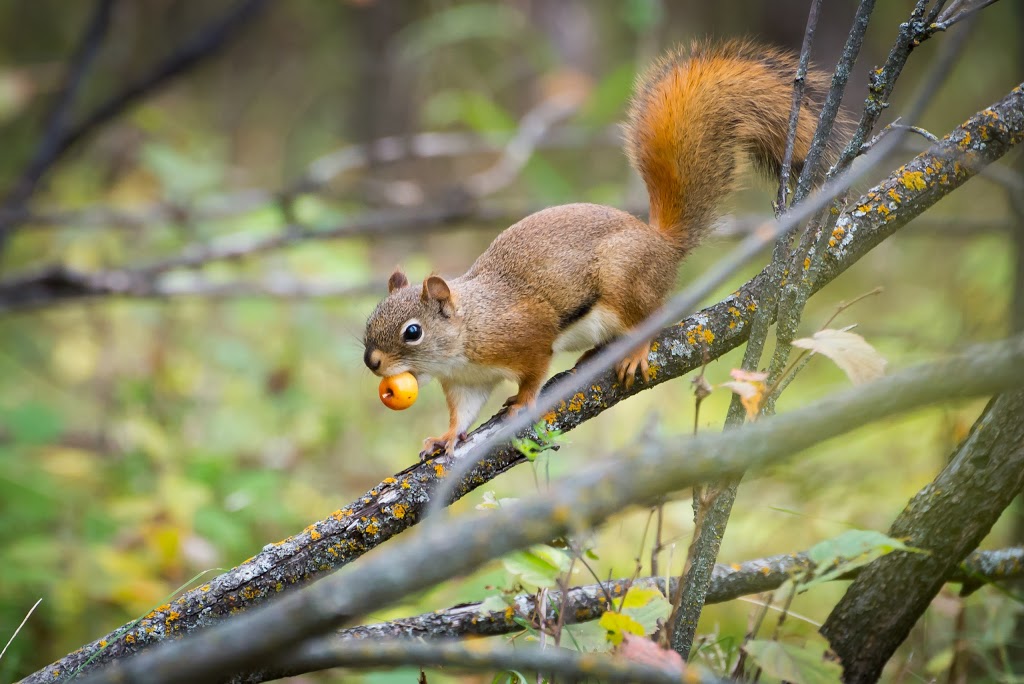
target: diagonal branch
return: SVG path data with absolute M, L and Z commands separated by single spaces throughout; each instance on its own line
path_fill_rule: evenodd
M 97 662 L 109 662 L 135 652 L 140 648 L 209 624 L 239 608 L 249 608 L 291 587 L 320 577 L 347 564 L 418 522 L 447 471 L 448 462 L 439 460 L 414 465 L 386 479 L 356 501 L 282 542 L 268 545 L 252 559 L 131 624 L 117 630 L 31 676 L 26 682 L 52 682 L 56 672 L 69 672 L 102 651 Z M 1019 85 L 1006 97 L 975 116 L 870 191 L 840 218 L 814 290 L 832 281 L 874 247 L 1024 138 L 1024 91 Z M 737 290 L 733 295 L 661 332 L 652 346 L 653 382 L 626 390 L 617 384 L 611 371 L 579 387 L 576 393 L 544 418 L 552 429 L 568 431 L 642 390 L 683 375 L 701 365 L 705 346 L 710 357 L 715 359 L 745 342 L 751 319 L 758 306 L 754 295 L 765 276 L 763 272 Z M 516 450 L 506 447 L 495 450 L 457 487 L 457 498 L 524 461 Z M 499 427 L 496 416 L 472 433 L 471 441 L 481 439 Z M 568 375 L 562 374 L 549 381 L 549 385 Z

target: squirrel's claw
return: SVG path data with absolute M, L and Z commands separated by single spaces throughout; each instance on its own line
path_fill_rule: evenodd
M 527 408 L 527 404 L 516 402 L 517 397 L 514 396 L 509 398 L 505 405 L 506 407 L 506 415 L 508 418 L 512 418 L 518 414 L 523 409 Z
M 642 378 L 645 383 L 650 380 L 650 372 L 648 358 L 650 351 L 650 344 L 646 343 L 631 354 L 620 361 L 616 368 L 616 372 L 620 383 L 622 383 L 627 390 L 631 388 L 634 383 L 636 371 L 639 368 Z
M 448 455 L 452 453 L 456 441 L 454 437 L 446 434 L 439 437 L 432 437 L 428 438 L 423 441 L 424 448 L 419 454 L 421 462 L 433 457 L 443 455 Z
M 439 437 L 431 437 L 424 440 L 423 443 L 424 448 L 419 454 L 421 462 L 433 457 L 443 455 L 451 455 L 457 445 L 469 438 L 466 432 L 461 432 L 457 434 L 446 433 Z

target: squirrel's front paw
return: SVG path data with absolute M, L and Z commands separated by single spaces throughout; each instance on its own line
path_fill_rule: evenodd
M 423 443 L 424 448 L 419 455 L 421 461 L 425 461 L 433 456 L 448 455 L 452 454 L 455 446 L 467 439 L 467 434 L 464 432 L 457 434 L 447 432 L 440 437 L 433 437 L 425 439 Z

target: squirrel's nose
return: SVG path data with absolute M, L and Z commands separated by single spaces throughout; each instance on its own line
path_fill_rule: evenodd
M 377 371 L 381 365 L 381 354 L 379 350 L 374 349 L 371 347 L 366 347 L 364 354 L 364 364 L 372 371 Z

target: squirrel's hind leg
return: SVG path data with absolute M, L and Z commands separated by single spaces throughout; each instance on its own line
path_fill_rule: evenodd
M 545 378 L 550 361 L 550 355 L 543 358 L 531 359 L 532 363 L 519 374 L 519 389 L 517 394 L 506 401 L 507 416 L 511 418 L 525 408 L 534 406 Z
M 619 382 L 623 384 L 627 390 L 631 388 L 635 380 L 635 375 L 638 368 L 645 383 L 651 379 L 648 358 L 651 348 L 650 341 L 648 341 L 621 360 L 616 367 L 616 372 Z
M 648 358 L 650 351 L 650 342 L 648 342 L 618 362 L 615 367 L 618 380 L 628 389 L 634 384 L 637 369 L 641 371 L 641 376 L 645 382 L 650 381 L 650 372 Z M 582 354 L 576 362 L 575 367 L 580 366 L 602 350 L 606 344 L 600 344 Z

